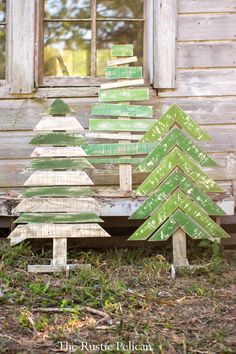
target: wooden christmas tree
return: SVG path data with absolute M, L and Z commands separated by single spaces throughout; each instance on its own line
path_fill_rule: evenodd
M 211 139 L 209 135 L 204 132 L 196 122 L 177 105 L 173 105 L 141 139 L 140 143 L 156 142 L 156 146 L 138 166 L 136 170 L 151 173 L 135 191 L 135 196 L 148 196 L 147 200 L 132 214 L 131 219 L 147 219 L 128 240 L 139 240 L 160 241 L 166 240 L 173 234 L 173 242 L 174 264 L 184 266 L 188 265 L 186 253 L 186 245 L 185 232 L 194 239 L 208 239 L 212 241 L 219 238 L 229 237 L 227 233 L 216 223 L 211 219 L 210 215 L 218 216 L 226 213 L 210 199 L 206 192 L 223 192 L 222 188 L 202 171 L 202 167 L 213 167 L 218 164 L 208 156 L 187 136 L 186 131 L 192 138 L 202 141 Z
M 61 100 L 55 100 L 45 112 L 50 114 L 43 117 L 33 130 L 40 131 L 31 141 L 31 145 L 38 145 L 32 153 L 33 160 L 28 168 L 33 173 L 24 184 L 27 188 L 23 195 L 23 199 L 13 211 L 15 213 L 22 213 L 16 221 L 18 225 L 9 237 L 13 246 L 26 239 L 41 238 L 53 238 L 53 258 L 51 266 L 37 265 L 29 266 L 29 271 L 44 272 L 50 272 L 68 268 L 67 261 L 67 238 L 109 237 L 108 233 L 98 224 L 103 221 L 99 218 L 100 207 L 97 201 L 93 198 L 94 192 L 89 188 L 94 184 L 85 171 L 94 167 L 83 157 L 87 155 L 80 145 L 86 146 L 86 141 L 80 132 L 84 129 L 75 117 L 67 115 L 73 113 L 70 107 Z M 71 265 L 72 269 L 77 265 Z

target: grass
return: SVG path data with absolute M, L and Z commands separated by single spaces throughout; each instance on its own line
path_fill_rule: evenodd
M 44 353 L 59 352 L 60 342 L 66 342 L 76 348 L 76 353 L 87 353 L 95 351 L 81 350 L 82 342 L 86 342 L 90 345 L 98 345 L 101 353 L 176 353 L 234 353 L 236 344 L 233 307 L 235 306 L 235 280 L 236 270 L 234 258 L 223 255 L 219 245 L 204 243 L 189 245 L 189 260 L 204 266 L 193 270 L 179 270 L 175 281 L 170 278 L 170 254 L 158 255 L 155 250 L 137 249 L 117 249 L 102 251 L 83 251 L 73 250 L 69 255 L 69 259 L 92 264 L 92 269 L 72 272 L 69 279 L 63 274 L 31 274 L 26 272 L 28 264 L 41 264 L 49 262 L 51 254 L 45 251 L 35 252 L 28 243 L 11 248 L 7 240 L 1 242 L 0 259 L 0 353 Z M 58 312 L 40 312 L 38 309 L 57 308 Z M 105 342 L 113 346 L 109 350 L 101 349 Z M 136 345 L 135 349 L 128 346 L 130 342 Z M 116 349 L 117 343 L 121 343 L 120 349 Z

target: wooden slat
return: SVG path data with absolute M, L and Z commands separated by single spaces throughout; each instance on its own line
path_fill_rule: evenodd
M 133 45 L 131 44 L 127 44 L 125 45 L 113 45 L 111 49 L 111 54 L 114 58 L 114 56 L 119 57 L 129 56 L 133 56 Z
M 100 218 L 94 213 L 85 213 L 73 214 L 65 213 L 67 214 L 59 213 L 55 214 L 51 213 L 47 214 L 41 213 L 40 214 L 24 213 L 18 218 L 17 219 L 14 223 L 21 224 L 26 224 L 30 223 L 30 224 L 34 223 L 38 224 L 47 223 L 58 224 L 85 223 L 93 223 L 95 222 L 100 223 L 104 221 Z
M 187 15 L 178 15 L 178 40 L 182 41 L 191 40 L 226 40 L 235 39 L 236 33 L 236 29 L 235 25 L 236 21 L 236 13 L 226 14 L 196 14 L 185 16 Z
M 87 174 L 83 171 L 35 171 L 27 180 L 24 184 L 26 186 L 42 186 L 73 185 L 92 185 L 94 184 Z
M 161 97 L 178 97 L 201 96 L 203 97 L 217 95 L 215 96 L 224 95 L 236 95 L 236 69 L 222 69 L 188 70 L 178 70 L 177 74 L 177 78 L 178 86 L 175 90 L 160 90 L 158 94 Z
M 173 247 L 173 264 L 178 267 L 188 267 L 189 265 L 188 259 L 187 258 L 186 235 L 184 231 L 180 229 L 178 229 L 173 235 L 172 239 Z
M 60 239 L 63 235 L 63 238 L 76 238 L 99 237 L 111 237 L 105 230 L 103 230 L 101 226 L 97 224 L 74 224 L 70 225 L 62 224 L 28 224 L 26 225 L 20 225 L 16 227 L 9 237 L 10 239 L 11 245 L 15 245 L 27 239 L 42 238 L 40 239 L 51 238 L 58 238 Z
M 54 159 L 49 158 L 46 158 L 42 159 L 32 160 L 28 167 L 27 165 L 27 170 L 57 170 L 62 170 L 69 169 L 76 170 L 80 169 L 81 170 L 87 169 L 91 169 L 95 168 L 85 159 L 77 158 L 72 159 L 72 158 L 68 159 L 62 158 L 52 158 Z
M 43 196 L 52 196 L 56 197 L 60 196 L 69 197 L 84 197 L 93 196 L 97 194 L 89 187 L 66 187 L 60 186 L 56 187 L 52 186 L 54 187 L 38 187 L 26 188 L 23 193 L 23 197 L 26 198 L 36 197 Z
M 9 25 L 7 29 L 7 56 L 8 60 L 7 67 L 7 85 L 9 93 L 31 93 L 34 89 L 34 31 L 35 9 L 35 1 L 25 0 L 18 0 L 17 2 L 13 0 L 8 1 L 7 21 Z M 22 21 L 23 18 L 28 20 L 26 21 Z
M 77 133 L 73 133 L 51 132 L 53 133 L 48 133 L 40 134 L 36 135 L 31 141 L 30 144 L 35 145 L 47 145 L 66 146 L 78 146 L 83 144 L 87 144 L 83 136 Z
M 51 116 L 44 116 L 39 122 L 34 129 L 36 131 L 44 130 L 49 131 L 49 130 L 66 131 L 64 130 L 69 131 L 84 130 L 84 129 L 75 117 L 65 116 L 61 117 Z
M 176 47 L 177 25 L 177 0 L 169 0 L 165 1 L 161 0 L 156 0 L 158 1 L 154 1 L 154 87 L 159 88 L 175 88 L 176 84 L 175 82 L 176 70 Z
M 91 264 L 68 264 L 64 266 L 62 265 L 28 265 L 28 272 L 33 273 L 53 273 L 65 271 L 69 271 L 79 269 L 87 270 L 91 269 Z
M 235 56 L 236 57 L 236 41 L 221 41 L 217 42 L 213 41 L 211 42 L 181 42 L 178 44 L 177 67 L 182 68 L 199 68 L 232 67 L 236 66 Z
M 31 157 L 77 157 L 86 156 L 86 154 L 82 148 L 80 147 L 38 147 L 36 148 L 35 148 L 31 155 Z
M 236 0 L 226 0 L 222 1 L 216 0 L 179 0 L 179 12 L 182 13 L 194 13 L 207 12 L 211 13 L 218 12 L 235 12 L 236 10 Z
M 137 60 L 138 60 L 136 56 L 132 56 L 134 57 L 128 57 L 116 59 L 110 60 L 107 62 L 107 66 L 110 67 L 114 66 L 127 64 L 135 62 L 137 62 Z
M 66 266 L 67 262 L 67 238 L 65 237 L 61 238 L 54 238 L 53 241 L 53 254 L 52 265 L 55 266 Z M 12 239 L 11 240 L 12 242 Z
M 141 155 L 149 153 L 153 148 L 156 145 L 153 143 L 140 144 L 138 143 L 114 143 L 112 144 L 95 144 L 84 146 L 83 148 L 85 152 L 88 156 L 104 156 L 123 155 Z
M 129 87 L 135 86 L 144 85 L 144 79 L 135 79 L 133 80 L 126 80 L 117 82 L 113 82 L 109 83 L 101 84 L 101 89 L 109 89 L 116 88 Z
M 128 117 L 135 117 L 152 118 L 153 116 L 153 108 L 152 106 L 144 105 L 137 105 L 119 104 L 101 103 L 97 103 L 92 106 L 92 114 L 95 115 L 113 116 Z
M 105 68 L 105 77 L 111 79 L 137 79 L 142 78 L 142 67 L 137 67 L 139 66 L 135 67 L 111 67 Z
M 100 206 L 97 201 L 93 198 L 87 197 L 89 198 L 59 198 L 61 197 L 55 198 L 44 198 L 37 197 L 31 198 L 24 199 L 14 208 L 13 213 L 15 214 L 24 212 L 25 213 L 67 213 L 81 213 L 79 212 L 87 213 L 92 212 L 96 213 L 100 213 Z
M 92 130 L 114 131 L 134 131 L 132 132 L 141 131 L 145 131 L 151 128 L 152 126 L 156 121 L 151 119 L 136 119 L 128 120 L 122 119 L 124 120 L 108 119 L 90 119 L 89 123 L 91 131 Z
M 149 100 L 149 89 L 147 88 L 139 88 L 135 89 L 122 89 L 104 90 L 100 89 L 99 92 L 99 100 L 103 102 L 122 101 L 136 101 Z

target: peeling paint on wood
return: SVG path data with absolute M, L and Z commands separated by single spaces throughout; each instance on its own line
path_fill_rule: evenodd
M 83 171 L 35 171 L 27 180 L 24 184 L 26 186 L 53 186 L 74 185 L 92 185 L 94 184 L 87 174 Z
M 46 214 L 42 213 L 38 214 L 32 214 L 24 213 L 14 222 L 18 224 L 30 223 L 30 224 L 34 223 L 38 224 L 47 223 L 57 224 L 80 223 L 91 223 L 97 222 L 99 223 L 104 221 L 94 213 L 85 213 L 73 214 L 65 213 L 67 214 L 60 213 L 56 214 L 50 213 Z
M 152 118 L 153 116 L 153 108 L 152 106 L 144 105 L 135 105 L 119 104 L 97 103 L 92 106 L 92 114 L 95 115 L 99 115 L 123 117 L 135 117 Z
M 93 130 L 114 131 L 128 131 L 132 132 L 141 131 L 146 131 L 150 129 L 155 123 L 157 121 L 150 119 L 134 119 L 130 120 L 120 119 L 119 120 L 106 118 L 107 119 L 90 119 L 89 124 L 89 129 Z
M 124 155 L 144 155 L 148 153 L 152 150 L 155 145 L 154 143 L 139 144 L 137 143 L 113 143 L 109 144 L 93 144 L 85 146 L 81 146 L 87 155 L 88 156 L 103 156 Z
M 127 44 L 129 45 L 113 45 L 111 49 L 111 54 L 114 58 L 114 56 L 119 57 L 129 56 L 133 56 L 133 45 L 131 44 Z
M 89 187 L 76 187 L 70 186 L 72 187 L 66 187 L 60 186 L 56 187 L 52 186 L 53 187 L 42 187 L 26 188 L 23 193 L 23 197 L 28 198 L 43 196 L 53 196 L 60 197 L 58 196 L 64 197 L 74 197 L 93 196 L 97 194 Z
M 53 132 L 55 133 L 41 134 L 37 135 L 31 140 L 30 144 L 35 145 L 47 145 L 66 146 L 79 146 L 87 143 L 83 136 L 77 133 L 59 133 Z
M 27 170 L 48 170 L 61 169 L 63 170 L 68 169 L 73 170 L 78 169 L 82 170 L 87 169 L 91 169 L 95 168 L 85 159 L 81 158 L 74 159 L 70 158 L 71 159 L 61 158 L 56 158 L 52 159 L 50 158 L 45 158 L 43 159 L 39 159 L 31 161 L 30 165 L 27 168 Z
M 149 100 L 149 89 L 147 88 L 136 88 L 138 89 L 132 88 L 134 89 L 115 89 L 109 90 L 99 89 L 99 100 L 103 102 L 122 101 L 127 101 L 125 102 L 132 101 L 144 101 Z
M 105 69 L 105 78 L 114 79 L 126 79 L 124 78 L 131 79 L 135 79 L 142 78 L 142 67 L 137 67 L 109 67 Z

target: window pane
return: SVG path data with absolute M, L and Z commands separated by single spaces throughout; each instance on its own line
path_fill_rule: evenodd
M 98 22 L 97 25 L 97 76 L 104 76 L 105 67 L 107 66 L 107 62 L 111 57 L 111 46 L 114 44 L 134 44 L 134 55 L 138 56 L 138 61 L 134 64 L 142 66 L 143 52 L 143 23 L 125 22 L 121 21 L 117 22 L 111 21 L 106 21 L 104 22 Z
M 90 0 L 45 0 L 45 17 L 48 18 L 59 19 L 57 18 L 63 19 L 76 18 L 81 19 L 85 19 L 90 18 L 91 15 L 90 10 Z
M 58 22 L 54 23 L 45 23 L 44 41 L 45 45 L 44 54 L 44 76 L 77 76 L 84 77 L 90 75 L 90 50 L 91 34 L 90 23 L 74 24 L 67 22 Z
M 5 79 L 5 26 L 0 26 L 0 80 Z
M 5 22 L 6 18 L 5 19 L 6 4 L 6 0 L 0 0 L 0 22 Z
M 111 18 L 143 18 L 143 0 L 97 0 L 97 14 L 98 18 L 110 17 Z

